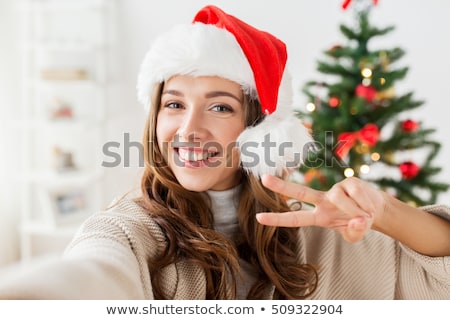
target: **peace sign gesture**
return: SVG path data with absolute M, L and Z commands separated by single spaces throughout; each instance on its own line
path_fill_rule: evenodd
M 381 192 L 366 182 L 356 178 L 348 178 L 336 184 L 327 192 L 315 190 L 302 185 L 285 181 L 270 175 L 264 175 L 262 178 L 263 185 L 275 192 L 310 204 L 315 207 L 311 210 L 301 210 L 282 213 L 259 213 L 256 217 L 259 223 L 272 226 L 296 227 L 309 226 L 318 226 L 333 229 L 341 233 L 344 239 L 349 242 L 356 242 L 362 239 L 366 233 L 371 227 L 375 218 L 384 212 L 385 208 L 385 198 Z

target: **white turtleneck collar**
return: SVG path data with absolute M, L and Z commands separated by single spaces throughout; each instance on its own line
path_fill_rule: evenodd
M 214 226 L 217 231 L 221 233 L 230 240 L 235 239 L 236 234 L 239 230 L 238 219 L 237 214 L 239 202 L 239 198 L 241 189 L 241 185 L 239 185 L 230 189 L 222 191 L 216 191 L 210 190 L 206 191 L 211 201 L 211 207 L 214 218 Z

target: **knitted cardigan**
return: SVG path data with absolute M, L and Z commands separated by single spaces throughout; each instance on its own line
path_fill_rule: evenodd
M 5 299 L 154 299 L 148 265 L 165 246 L 165 236 L 159 227 L 141 207 L 129 199 L 123 199 L 114 207 L 104 212 L 96 213 L 85 222 L 67 249 L 63 257 L 49 260 L 19 272 L 17 270 L 0 281 L 0 298 Z M 379 232 L 370 231 L 362 241 L 352 244 L 345 242 L 338 232 L 318 227 L 302 227 L 300 231 L 300 262 L 312 264 L 318 267 L 319 280 L 318 287 L 311 299 L 450 299 L 450 257 L 428 257 L 418 253 Z M 202 269 L 184 260 L 165 268 L 162 273 L 163 290 L 170 299 L 205 299 L 205 277 Z M 422 208 L 429 212 L 450 220 L 450 208 L 443 206 L 431 206 Z M 274 287 L 264 292 L 265 298 L 272 299 Z

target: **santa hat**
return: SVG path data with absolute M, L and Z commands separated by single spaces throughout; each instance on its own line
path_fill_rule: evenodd
M 298 167 L 302 162 L 311 138 L 292 108 L 292 86 L 290 77 L 286 68 L 287 54 L 285 43 L 270 34 L 257 29 L 214 6 L 206 6 L 198 12 L 191 24 L 178 25 L 157 38 L 146 55 L 140 69 L 137 87 L 139 101 L 148 109 L 150 105 L 152 92 L 155 84 L 160 83 L 175 75 L 218 76 L 231 80 L 241 85 L 244 92 L 260 102 L 262 110 L 266 115 L 263 121 L 255 126 L 247 127 L 239 136 L 237 142 L 239 146 L 242 166 L 257 177 L 265 173 L 280 175 L 285 169 Z

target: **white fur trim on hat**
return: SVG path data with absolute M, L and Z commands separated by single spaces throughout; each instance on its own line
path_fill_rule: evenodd
M 143 60 L 138 77 L 137 87 L 138 99 L 144 106 L 148 110 L 154 85 L 167 80 L 174 75 L 213 76 L 222 77 L 240 84 L 246 94 L 251 94 L 255 97 L 256 87 L 252 70 L 241 48 L 232 34 L 223 29 L 201 23 L 185 25 L 179 25 L 157 38 Z

